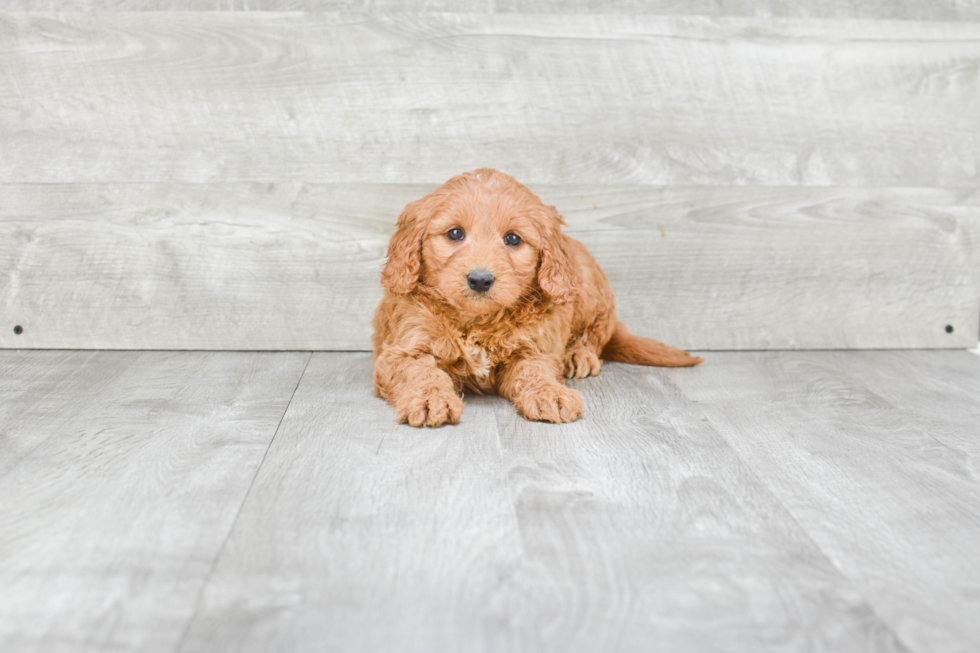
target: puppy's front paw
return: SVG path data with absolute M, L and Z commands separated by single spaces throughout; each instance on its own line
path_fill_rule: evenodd
M 526 394 L 514 400 L 515 405 L 522 416 L 529 420 L 557 423 L 565 423 L 574 421 L 584 414 L 585 410 L 583 401 L 579 393 L 562 385 L 555 384 Z
M 602 362 L 595 353 L 583 347 L 576 347 L 566 351 L 564 362 L 564 376 L 567 378 L 584 378 L 590 376 L 598 376 Z
M 438 427 L 447 423 L 456 424 L 460 419 L 464 404 L 461 398 L 454 393 L 438 390 L 430 391 L 413 395 L 398 403 L 397 414 L 399 422 L 409 424 L 415 427 Z

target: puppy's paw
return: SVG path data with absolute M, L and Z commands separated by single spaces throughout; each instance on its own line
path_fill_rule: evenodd
M 405 398 L 397 404 L 397 414 L 399 422 L 408 424 L 415 427 L 437 427 L 446 424 L 456 424 L 460 419 L 464 404 L 460 396 L 454 393 L 441 390 L 431 390 Z
M 565 423 L 574 421 L 584 414 L 585 410 L 583 401 L 579 393 L 562 385 L 555 384 L 523 395 L 513 401 L 522 416 L 529 420 L 557 423 Z
M 566 351 L 564 362 L 564 376 L 567 378 L 584 378 L 590 376 L 598 376 L 602 362 L 595 353 L 583 347 L 575 347 Z

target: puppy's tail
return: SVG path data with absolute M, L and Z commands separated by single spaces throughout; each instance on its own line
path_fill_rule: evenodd
M 674 367 L 694 366 L 704 361 L 699 357 L 693 356 L 685 351 L 666 345 L 658 341 L 648 338 L 631 334 L 622 322 L 617 322 L 617 326 L 611 338 L 602 351 L 601 359 L 640 365 Z

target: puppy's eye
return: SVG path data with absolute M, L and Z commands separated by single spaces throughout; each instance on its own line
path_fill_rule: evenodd
M 446 234 L 449 239 L 455 241 L 461 241 L 464 237 L 464 232 L 459 228 L 453 228 Z
M 521 244 L 522 240 L 517 234 L 513 233 L 508 233 L 504 238 L 505 244 L 512 247 L 516 247 L 517 245 Z

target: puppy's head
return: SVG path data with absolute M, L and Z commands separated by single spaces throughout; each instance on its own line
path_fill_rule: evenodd
M 409 294 L 420 283 L 428 286 L 457 308 L 468 313 L 482 314 L 547 297 L 557 304 L 569 301 L 574 294 L 574 278 L 560 228 L 565 223 L 554 207 L 544 205 L 537 196 L 510 176 L 492 169 L 479 169 L 453 178 L 428 196 L 408 204 L 399 218 L 396 232 L 389 243 L 388 258 L 382 274 L 382 285 L 395 294 Z

